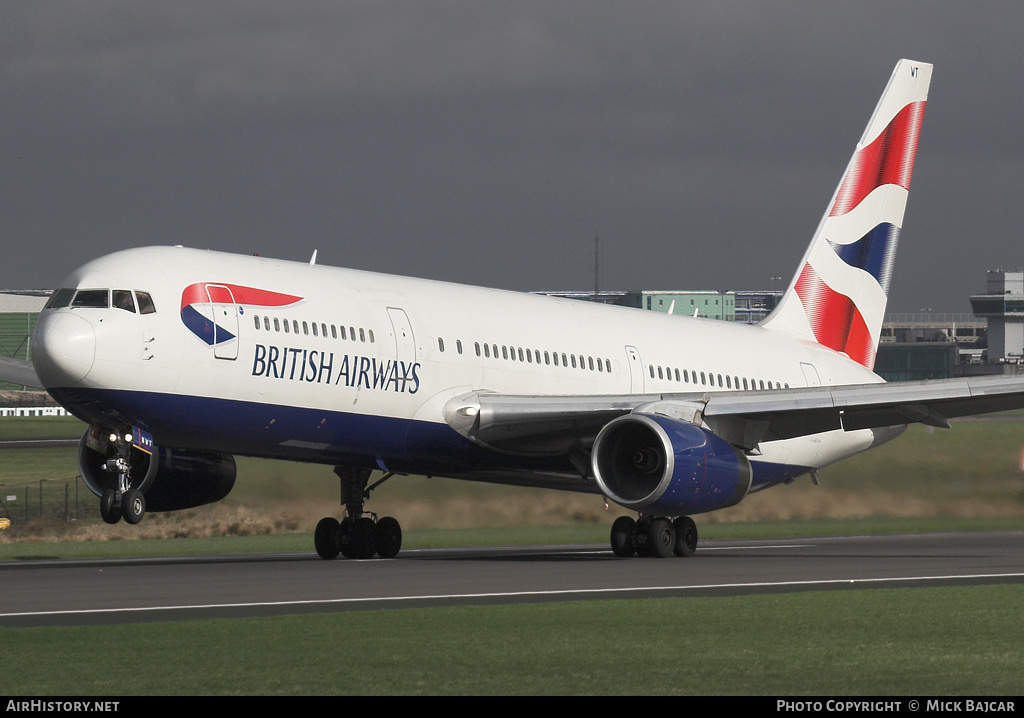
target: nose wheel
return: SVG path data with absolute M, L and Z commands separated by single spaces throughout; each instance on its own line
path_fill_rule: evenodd
M 122 518 L 129 524 L 134 525 L 140 523 L 144 515 L 146 506 L 143 493 L 135 489 L 130 489 L 118 496 L 118 492 L 113 489 L 106 489 L 101 496 L 100 503 L 100 513 L 103 520 L 109 524 L 117 524 Z

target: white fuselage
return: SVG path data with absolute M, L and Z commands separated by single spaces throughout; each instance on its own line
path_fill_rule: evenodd
M 205 445 L 202 435 L 185 440 L 190 414 L 199 426 L 221 411 L 207 447 L 272 457 L 335 463 L 340 456 L 364 455 L 382 468 L 409 459 L 402 449 L 402 437 L 387 435 L 410 421 L 446 430 L 444 405 L 450 398 L 476 390 L 511 395 L 562 395 L 685 394 L 879 382 L 877 375 L 841 354 L 814 343 L 760 327 L 548 297 L 328 267 L 174 247 L 126 250 L 88 263 L 69 276 L 61 287 L 144 291 L 151 295 L 156 312 L 145 314 L 113 308 L 70 307 L 45 310 L 38 324 L 36 368 L 45 385 L 86 420 L 97 421 L 90 409 L 98 400 L 106 416 L 152 430 L 154 440 Z M 761 445 L 752 461 L 791 466 L 800 473 L 851 455 L 899 432 L 835 431 Z M 245 287 L 290 298 L 276 302 L 218 301 L 215 295 L 223 287 Z M 185 324 L 186 310 L 215 323 L 233 338 L 208 344 Z M 203 284 L 210 299 L 182 307 L 185 288 Z M 446 474 L 442 463 L 423 467 L 423 473 Z M 232 424 L 247 435 L 232 440 Z M 361 416 L 379 423 L 352 425 Z

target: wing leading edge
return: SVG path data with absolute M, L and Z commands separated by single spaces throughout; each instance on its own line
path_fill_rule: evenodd
M 736 446 L 752 451 L 760 442 L 788 439 L 842 429 L 848 431 L 916 423 L 947 428 L 951 418 L 1024 408 L 1024 377 L 985 376 L 953 379 L 783 389 L 768 391 L 706 392 L 610 396 L 514 396 L 476 392 L 453 398 L 445 406 L 445 419 L 451 427 L 474 442 L 499 451 L 518 454 L 555 454 L 589 448 L 600 429 L 615 417 L 631 413 L 660 414 L 703 426 Z
M 0 357 L 0 381 L 5 381 L 14 384 L 31 387 L 39 389 L 44 389 L 35 371 L 31 362 L 26 360 L 20 360 L 8 357 Z

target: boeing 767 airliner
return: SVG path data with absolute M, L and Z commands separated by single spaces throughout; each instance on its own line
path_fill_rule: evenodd
M 300 263 L 175 247 L 132 248 L 89 262 L 64 279 L 42 312 L 34 335 L 32 364 L 0 363 L 0 376 L 31 378 L 90 427 L 80 444 L 79 465 L 84 482 L 99 498 L 104 520 L 138 523 L 145 512 L 183 509 L 223 499 L 233 487 L 236 454 L 332 465 L 342 485 L 342 516 L 323 518 L 315 530 L 315 548 L 321 557 L 394 557 L 402 544 L 400 523 L 365 511 L 372 473 L 429 475 L 600 494 L 639 516 L 618 518 L 611 529 L 611 546 L 616 555 L 688 556 L 695 551 L 698 533 L 690 516 L 734 505 L 749 495 L 896 438 L 910 421 L 945 427 L 951 417 L 1024 406 L 1024 381 L 998 377 L 886 384 L 872 371 L 932 70 L 926 63 L 899 61 L 777 310 L 755 326 Z

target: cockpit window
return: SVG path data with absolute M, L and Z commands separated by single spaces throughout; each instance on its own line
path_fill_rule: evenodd
M 109 308 L 109 291 L 106 289 L 88 289 L 78 291 L 71 305 L 72 307 L 87 308 Z
M 151 298 L 151 296 L 148 292 L 136 291 L 136 295 L 140 314 L 151 314 L 156 312 L 155 306 Z
M 116 290 L 112 290 L 112 307 L 135 313 L 135 306 L 131 291 L 129 290 Z
M 62 288 L 55 291 L 51 296 L 44 308 L 45 309 L 52 309 L 63 308 L 69 306 L 76 291 L 71 288 Z

